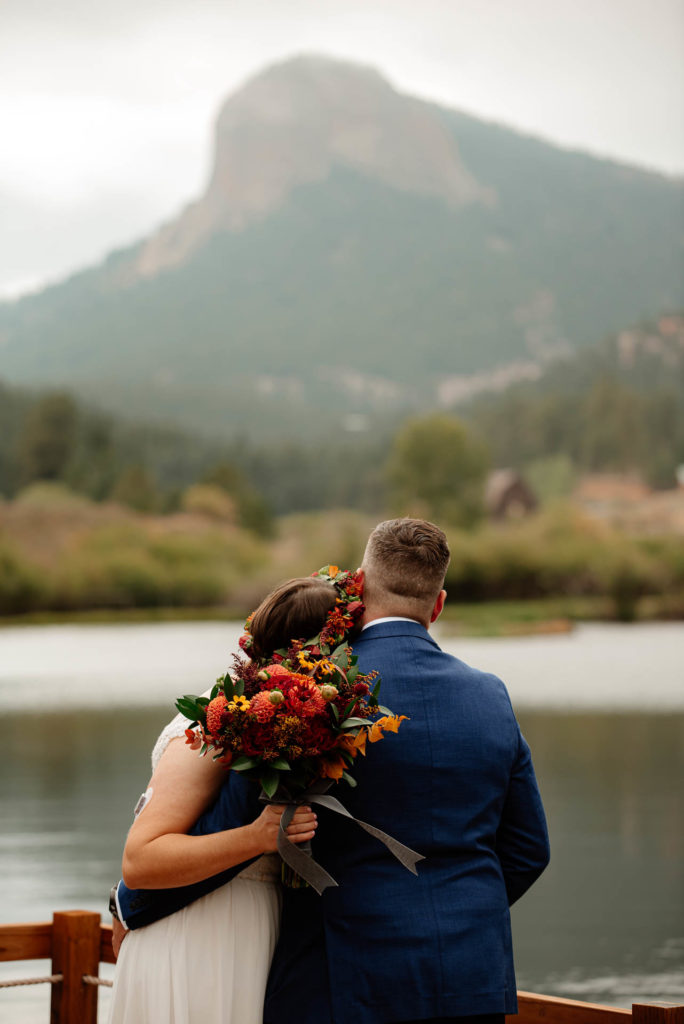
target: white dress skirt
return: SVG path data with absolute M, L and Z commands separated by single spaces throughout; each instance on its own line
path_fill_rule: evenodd
M 116 967 L 108 1024 L 262 1024 L 264 996 L 269 969 L 278 934 L 280 915 L 280 859 L 276 853 L 262 857 L 229 882 L 183 909 L 163 919 L 128 933 L 123 941 Z M 184 720 L 174 721 L 162 733 L 153 753 L 153 768 L 170 739 L 183 733 L 178 731 Z

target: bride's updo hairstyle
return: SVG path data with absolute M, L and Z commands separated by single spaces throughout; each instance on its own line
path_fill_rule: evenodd
M 336 603 L 337 593 L 333 585 L 320 579 L 306 577 L 292 579 L 282 584 L 269 594 L 253 613 L 249 626 L 252 639 L 249 655 L 253 660 L 268 659 L 277 649 L 288 648 L 293 640 L 307 640 L 319 633 L 325 624 L 327 615 Z

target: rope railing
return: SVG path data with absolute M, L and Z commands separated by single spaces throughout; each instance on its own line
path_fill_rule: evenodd
M 41 984 L 45 983 L 54 984 L 63 981 L 63 974 L 54 974 L 52 975 L 39 977 L 14 979 L 0 981 L 0 988 L 8 988 Z
M 99 976 L 83 975 L 82 979 L 85 984 L 106 987 L 113 987 L 113 981 L 101 978 Z
M 0 962 L 51 959 L 52 973 L 48 975 L 0 981 L 0 989 L 47 983 L 51 985 L 50 1024 L 97 1024 L 98 991 L 100 987 L 112 987 L 112 981 L 98 977 L 100 963 L 115 963 L 111 927 L 101 924 L 100 914 L 84 911 L 55 912 L 52 922 L 36 924 L 0 925 Z M 628 1010 L 524 992 L 518 992 L 519 1015 L 508 1019 L 508 1024 L 684 1024 L 684 1005 L 671 1005 L 663 1003 L 635 1004 Z

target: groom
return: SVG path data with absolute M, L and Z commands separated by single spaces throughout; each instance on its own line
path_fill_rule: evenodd
M 450 555 L 445 535 L 433 524 L 411 518 L 381 522 L 370 535 L 362 564 L 365 612 L 362 632 L 353 645 L 361 671 L 379 670 L 382 682 L 382 702 L 409 718 L 398 734 L 370 747 L 366 759 L 356 758 L 355 773 L 359 786 L 342 797 L 348 810 L 425 855 L 416 878 L 401 867 L 378 842 L 341 817 L 318 810 L 320 825 L 314 845 L 314 856 L 340 884 L 319 897 L 311 890 L 285 890 L 280 937 L 269 978 L 264 1024 L 388 1024 L 394 1022 L 503 1024 L 504 1014 L 517 1013 L 509 908 L 531 885 L 548 864 L 549 848 L 544 813 L 527 745 L 520 732 L 503 682 L 441 651 L 427 630 L 441 613 L 446 595 L 443 584 Z
M 549 856 L 545 819 L 528 748 L 520 732 L 503 682 L 441 651 L 427 631 L 443 609 L 449 552 L 445 535 L 433 524 L 411 518 L 381 522 L 370 536 L 362 564 L 365 609 L 362 631 L 353 645 L 361 671 L 379 670 L 382 681 L 381 701 L 408 718 L 399 733 L 369 747 L 367 758 L 356 758 L 354 774 L 360 785 L 341 797 L 349 811 L 423 854 L 416 877 L 405 870 L 378 842 L 342 817 L 318 808 L 319 824 L 313 855 L 340 884 L 319 896 L 312 890 L 285 890 L 280 938 L 271 969 L 264 1013 L 264 1024 L 456 1024 L 503 1024 L 503 1015 L 517 1010 L 508 907 L 541 875 Z M 227 879 L 228 875 L 186 889 L 161 892 L 155 906 L 145 904 L 145 894 L 126 894 L 126 915 L 136 927 L 171 912 Z M 211 832 L 248 819 L 244 782 L 232 772 L 215 807 L 198 822 L 197 831 Z

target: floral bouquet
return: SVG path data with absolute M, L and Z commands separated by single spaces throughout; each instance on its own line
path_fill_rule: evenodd
M 232 672 L 218 679 L 209 697 L 183 696 L 176 703 L 178 710 L 193 723 L 187 731 L 188 742 L 205 755 L 210 749 L 222 764 L 260 783 L 263 798 L 288 805 L 282 819 L 278 847 L 285 862 L 317 888 L 337 883 L 313 861 L 316 871 L 307 869 L 307 854 L 291 844 L 284 833 L 298 803 L 317 803 L 349 816 L 338 800 L 325 794 L 333 783 L 342 780 L 355 787 L 356 782 L 348 770 L 359 753 L 365 754 L 366 743 L 379 741 L 385 732 L 396 732 L 406 716 L 398 716 L 378 703 L 380 681 L 377 672 L 361 673 L 346 640 L 363 613 L 360 582 L 356 575 L 329 564 L 313 575 L 334 585 L 338 597 L 320 633 L 309 640 L 294 640 L 288 649 L 277 650 L 267 663 L 235 657 Z M 371 826 L 357 822 L 382 841 L 398 856 L 396 848 L 407 849 Z M 247 652 L 252 645 L 248 618 L 240 646 Z

